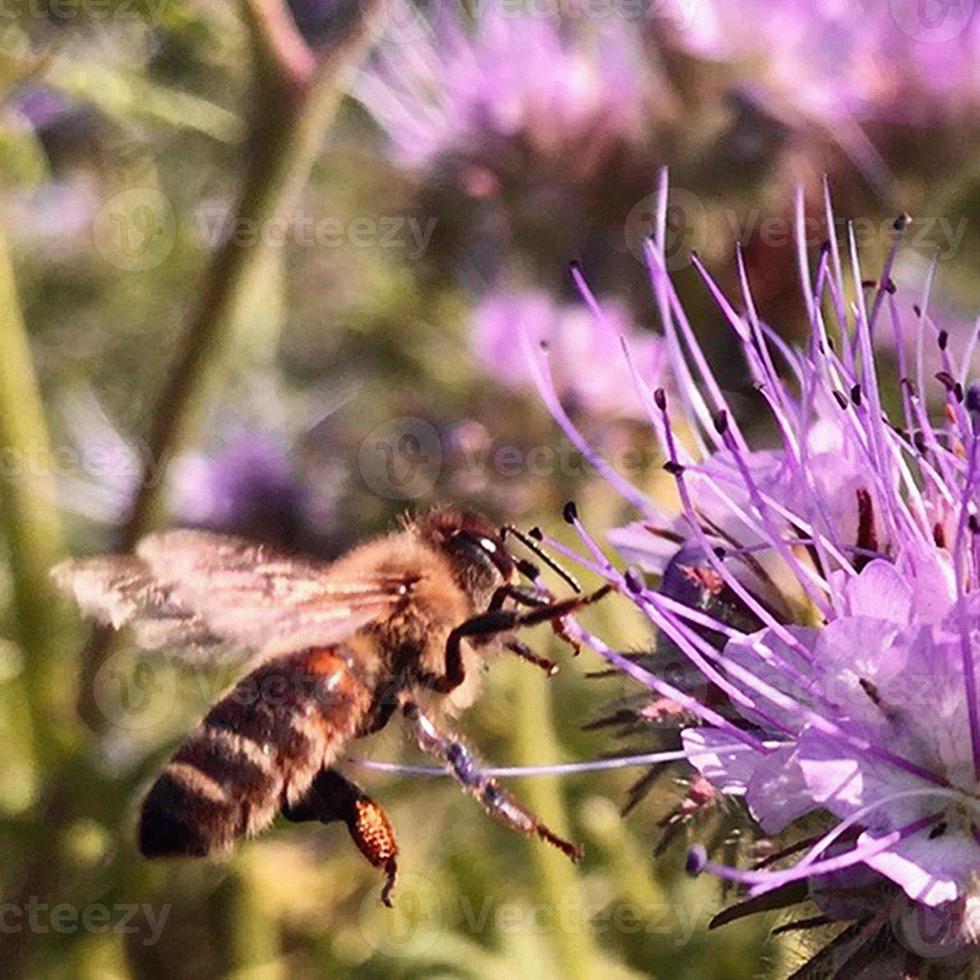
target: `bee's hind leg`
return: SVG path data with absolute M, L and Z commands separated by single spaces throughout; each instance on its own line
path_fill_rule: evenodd
M 414 702 L 407 702 L 402 709 L 421 748 L 441 761 L 467 794 L 477 799 L 490 814 L 511 828 L 525 834 L 538 837 L 557 847 L 574 861 L 582 859 L 582 849 L 558 836 L 542 823 L 494 780 L 481 772 L 478 758 L 464 743 L 454 736 L 442 733 Z
M 325 768 L 317 775 L 306 794 L 293 804 L 284 805 L 282 815 L 292 822 L 320 821 L 325 824 L 343 820 L 357 848 L 373 866 L 382 869 L 388 877 L 382 892 L 382 902 L 391 908 L 391 894 L 396 881 L 398 847 L 390 821 L 382 808 L 356 785 L 334 769 Z

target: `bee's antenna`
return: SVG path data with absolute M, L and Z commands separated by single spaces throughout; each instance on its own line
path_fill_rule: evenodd
M 506 525 L 501 530 L 501 540 L 504 540 L 507 534 L 511 534 L 538 557 L 567 583 L 575 593 L 580 594 L 583 590 L 574 577 L 555 560 L 544 551 L 537 542 L 514 526 Z

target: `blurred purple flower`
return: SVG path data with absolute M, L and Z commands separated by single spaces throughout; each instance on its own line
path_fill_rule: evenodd
M 647 391 L 644 403 L 679 494 L 680 515 L 669 514 L 592 453 L 593 463 L 643 518 L 609 536 L 644 572 L 662 576 L 654 589 L 637 568 L 620 573 L 570 507 L 565 513 L 586 546 L 586 556 L 552 544 L 607 580 L 645 616 L 661 642 L 683 655 L 691 673 L 672 683 L 654 666 L 657 658 L 620 655 L 599 637 L 575 625 L 574 632 L 615 666 L 680 708 L 680 747 L 693 767 L 725 797 L 740 799 L 766 836 L 802 828 L 802 818 L 819 813 L 825 830 L 779 861 L 747 869 L 712 860 L 700 848 L 688 864 L 745 886 L 752 901 L 800 902 L 798 888 L 833 890 L 834 876 L 849 869 L 872 869 L 893 891 L 900 921 L 908 910 L 930 910 L 947 929 L 944 943 L 927 953 L 912 944 L 905 962 L 977 956 L 980 947 L 980 388 L 968 387 L 968 373 L 924 317 L 902 318 L 890 275 L 908 222 L 900 218 L 882 275 L 850 300 L 842 268 L 863 283 L 853 229 L 843 250 L 833 239 L 812 271 L 800 256 L 812 334 L 804 350 L 790 349 L 758 319 L 745 275 L 737 310 L 694 257 L 694 264 L 732 330 L 733 343 L 770 414 L 777 448 L 753 449 L 700 349 L 666 272 L 666 173 L 660 183 L 654 238 L 646 245 L 649 269 L 664 326 L 673 392 Z M 935 379 L 912 365 L 889 393 L 871 338 L 891 318 L 936 350 L 943 369 Z M 585 441 L 563 410 L 545 356 L 525 342 L 541 394 L 571 441 Z M 872 906 L 867 914 L 868 940 L 884 927 L 905 943 L 904 928 Z M 924 399 L 931 386 L 943 393 L 944 411 L 936 423 L 928 417 Z M 676 582 L 676 556 L 685 555 L 683 589 Z M 885 415 L 884 401 L 900 406 L 897 419 Z M 798 234 L 806 240 L 801 195 Z
M 647 130 L 649 87 L 638 36 L 624 20 L 615 17 L 573 27 L 550 12 L 539 16 L 497 2 L 479 3 L 473 23 L 454 5 L 432 5 L 432 24 L 421 20 L 423 14 L 403 12 L 393 18 L 404 34 L 406 22 L 415 26 L 409 37 L 395 31 L 384 40 L 373 63 L 356 78 L 352 91 L 389 135 L 394 156 L 405 166 L 425 170 L 450 155 L 478 166 L 470 173 L 472 194 L 493 190 L 490 175 L 480 169 L 519 149 L 577 171 L 592 171 L 616 146 L 641 140 Z
M 522 343 L 525 333 L 535 344 L 547 343 L 557 388 L 569 403 L 584 412 L 605 416 L 643 418 L 644 410 L 622 352 L 620 337 L 628 338 L 632 348 L 635 367 L 646 384 L 658 387 L 665 359 L 661 338 L 634 329 L 625 306 L 614 300 L 602 301 L 603 321 L 579 304 L 560 305 L 544 292 L 498 293 L 486 297 L 475 310 L 472 326 L 472 345 L 478 361 L 491 378 L 514 390 L 533 390 L 534 378 Z
M 256 538 L 285 545 L 294 544 L 303 524 L 304 496 L 287 443 L 269 433 L 241 429 L 228 434 L 219 450 L 209 453 L 193 453 L 177 462 L 173 475 L 173 506 L 177 523 Z
M 24 85 L 15 92 L 11 99 L 10 108 L 34 128 L 39 130 L 58 121 L 71 111 L 71 106 L 65 97 L 45 87 L 33 85 Z
M 855 119 L 930 125 L 980 111 L 977 65 L 980 54 L 980 18 L 971 0 L 784 0 L 702 0 L 684 7 L 685 16 L 673 34 L 674 41 L 692 53 L 744 67 L 752 84 L 768 95 L 766 103 L 811 116 L 828 124 Z

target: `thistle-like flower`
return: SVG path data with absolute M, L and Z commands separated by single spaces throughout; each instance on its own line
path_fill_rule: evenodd
M 976 77 L 976 60 L 980 51 L 980 19 L 971 3 L 910 0 L 849 0 L 785 0 L 777 5 L 762 0 L 706 0 L 690 6 L 673 36 L 676 43 L 695 54 L 750 68 L 759 90 L 784 111 L 802 113 L 830 124 L 877 121 L 930 126 L 953 119 L 976 119 L 980 98 Z
M 472 24 L 455 5 L 433 5 L 434 22 L 423 22 L 416 11 L 411 37 L 386 37 L 374 62 L 354 81 L 353 92 L 390 136 L 394 156 L 407 167 L 425 170 L 451 157 L 461 162 L 476 195 L 508 161 L 519 167 L 525 159 L 549 159 L 567 168 L 592 172 L 622 144 L 639 141 L 646 130 L 646 73 L 636 32 L 617 17 L 580 31 L 551 14 L 536 14 L 495 1 L 479 4 Z M 392 21 L 413 20 L 406 13 Z
M 576 636 L 655 695 L 640 719 L 669 730 L 663 760 L 685 759 L 695 778 L 689 803 L 673 820 L 687 822 L 723 799 L 737 801 L 761 836 L 780 840 L 756 866 L 716 859 L 698 845 L 688 855 L 691 872 L 709 872 L 745 888 L 747 899 L 720 919 L 811 900 L 820 912 L 796 924 L 850 923 L 811 965 L 858 976 L 860 963 L 947 975 L 980 957 L 980 389 L 969 385 L 971 346 L 957 358 L 929 316 L 929 289 L 924 291 L 914 324 L 902 318 L 890 273 L 909 219 L 899 217 L 882 273 L 871 283 L 862 272 L 853 231 L 842 247 L 832 236 L 811 266 L 805 246 L 803 202 L 799 199 L 799 269 L 812 333 L 803 349 L 792 349 L 758 317 L 741 257 L 739 299 L 726 298 L 695 256 L 694 265 L 723 313 L 775 436 L 768 449 L 754 446 L 707 363 L 667 274 L 664 249 L 667 182 L 664 173 L 647 260 L 669 358 L 670 395 L 648 385 L 624 337 L 620 344 L 677 488 L 679 515 L 657 505 L 592 452 L 560 403 L 544 351 L 524 342 L 542 396 L 562 428 L 642 517 L 607 537 L 634 566 L 620 571 L 570 506 L 565 513 L 584 543 L 583 554 L 549 538 L 548 543 L 605 578 L 647 618 L 658 640 L 654 653 L 638 657 L 619 653 L 600 637 L 576 625 Z M 899 378 L 887 382 L 874 355 L 876 334 L 895 333 Z M 578 285 L 602 326 L 614 330 L 577 271 Z M 945 402 L 939 418 L 929 418 L 925 394 L 935 387 Z M 901 334 L 912 331 L 918 356 L 910 359 Z M 664 659 L 680 657 L 683 669 L 662 670 Z M 936 355 L 938 371 L 925 373 L 928 353 Z M 827 194 L 828 229 L 835 228 Z

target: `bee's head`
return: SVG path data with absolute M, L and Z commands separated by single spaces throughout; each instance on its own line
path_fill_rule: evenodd
M 516 581 L 517 571 L 516 564 L 507 551 L 499 531 L 483 517 L 446 508 L 438 508 L 412 519 L 408 526 L 428 544 L 444 553 L 451 562 L 456 580 L 472 599 L 476 608 L 484 608 L 498 587 Z

